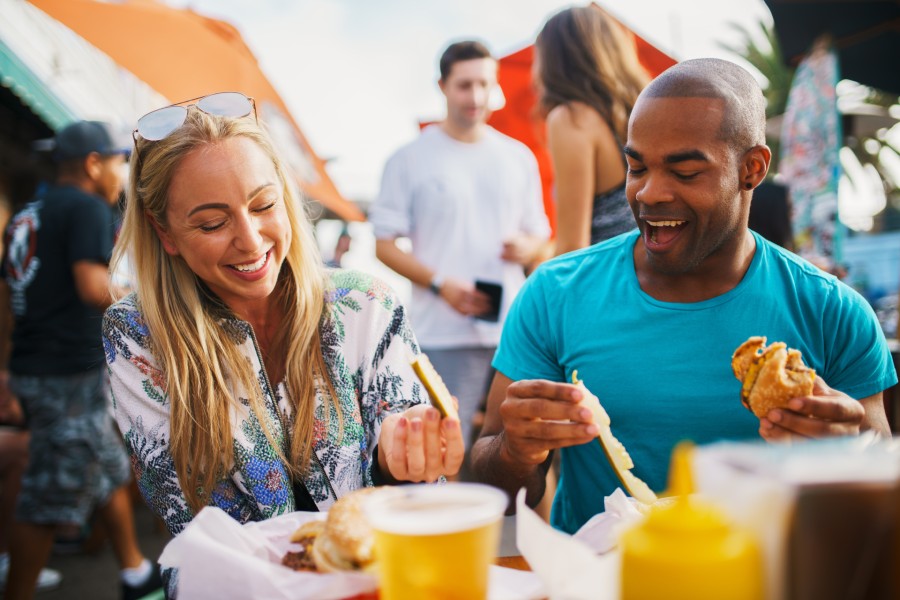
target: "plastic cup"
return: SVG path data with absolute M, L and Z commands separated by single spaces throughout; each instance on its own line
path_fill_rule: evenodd
M 375 548 L 381 600 L 408 600 L 414 598 L 426 598 L 436 600 L 475 600 L 487 598 L 489 566 L 495 561 L 499 543 L 501 519 L 507 505 L 507 495 L 501 491 L 487 485 L 463 483 L 449 483 L 444 485 L 413 485 L 394 488 L 393 493 L 376 495 L 366 502 L 365 510 L 375 535 Z

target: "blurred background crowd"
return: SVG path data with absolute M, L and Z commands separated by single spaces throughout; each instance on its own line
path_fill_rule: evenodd
M 549 45 L 552 31 L 537 35 L 549 16 L 570 2 L 500 3 L 495 10 L 480 3 L 392 2 L 243 2 L 135 0 L 0 0 L 0 222 L 4 224 L 55 176 L 53 136 L 71 122 L 87 119 L 111 123 L 124 148 L 138 116 L 171 102 L 216 91 L 237 90 L 255 98 L 256 109 L 305 196 L 326 263 L 365 271 L 387 280 L 405 301 L 413 295 L 410 282 L 376 258 L 376 235 L 368 218 L 388 155 L 442 115 L 437 90 L 439 53 L 449 40 L 476 37 L 487 43 L 499 61 L 498 87 L 491 95 L 489 125 L 527 145 L 537 159 L 545 218 L 562 251 L 595 242 L 567 234 L 576 216 L 560 202 L 571 191 L 557 180 L 566 159 L 553 150 L 555 103 L 535 65 L 537 40 Z M 756 75 L 767 99 L 767 137 L 774 154 L 769 179 L 754 192 L 750 228 L 846 281 L 872 303 L 887 338 L 897 339 L 900 270 L 900 73 L 894 65 L 900 52 L 900 4 L 892 0 L 850 2 L 773 0 L 697 2 L 681 8 L 662 1 L 608 1 L 588 5 L 620 24 L 626 37 L 615 43 L 634 47 L 637 64 L 609 67 L 634 74 L 635 89 L 676 61 L 710 54 L 739 63 Z M 67 551 L 92 553 L 103 547 L 103 525 L 58 536 L 53 567 L 76 568 L 61 557 Z M 6 547 L 13 492 L 22 468 L 21 453 L 3 464 L 4 478 L 0 483 L 0 554 Z M 141 508 L 134 493 L 144 552 L 153 559 L 167 536 Z M 601 113 L 621 143 L 624 124 L 614 111 L 627 115 L 635 94 L 623 93 L 611 116 Z M 600 181 L 590 196 L 614 191 L 624 182 L 624 168 L 612 161 L 612 178 Z M 60 584 L 50 571 L 42 576 L 47 589 Z M 619 52 L 614 45 L 595 50 L 599 53 Z M 397 247 L 408 248 L 410 243 L 399 236 Z

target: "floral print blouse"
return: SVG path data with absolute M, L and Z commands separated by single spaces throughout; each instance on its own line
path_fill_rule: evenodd
M 319 510 L 325 510 L 339 497 L 355 489 L 373 485 L 372 463 L 382 421 L 388 415 L 427 401 L 427 395 L 410 366 L 410 358 L 419 351 L 404 308 L 390 288 L 378 280 L 356 271 L 330 270 L 331 286 L 326 292 L 326 316 L 319 325 L 323 355 L 343 414 L 343 435 L 338 428 L 339 420 L 321 385 L 316 397 L 313 457 L 302 481 Z M 150 338 L 134 293 L 108 308 L 103 320 L 103 341 L 109 370 L 115 415 L 129 452 L 139 488 L 151 509 L 161 517 L 172 534 L 177 534 L 194 518 L 179 485 L 169 447 L 169 399 L 165 389 L 165 379 L 150 350 Z M 248 403 L 246 394 L 235 392 L 240 401 L 230 409 L 234 437 L 234 461 L 229 474 L 209 493 L 209 504 L 220 507 L 239 522 L 258 521 L 295 510 L 294 486 L 289 474 L 279 459 Z M 233 318 L 223 324 L 258 373 L 264 398 L 267 424 L 286 456 L 293 415 L 287 400 L 284 381 L 272 388 L 264 371 L 253 331 L 248 323 Z

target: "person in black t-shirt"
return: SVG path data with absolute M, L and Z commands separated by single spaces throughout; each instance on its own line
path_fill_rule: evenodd
M 55 138 L 54 156 L 58 163 L 58 179 L 11 218 L 5 233 L 5 250 L 0 271 L 0 303 L 15 317 L 11 335 L 6 320 L 0 334 L 0 356 L 9 369 L 0 373 L 0 410 L 14 393 L 21 401 L 31 435 L 28 466 L 23 479 L 11 536 L 10 569 L 5 598 L 31 598 L 37 578 L 49 556 L 56 528 L 62 524 L 84 524 L 95 508 L 106 526 L 122 570 L 123 598 L 138 598 L 160 587 L 159 573 L 138 548 L 127 486 L 131 477 L 130 464 L 107 408 L 108 389 L 101 338 L 101 312 L 111 304 L 108 267 L 113 245 L 114 223 L 112 208 L 121 193 L 128 146 L 118 146 L 107 123 L 80 121 L 63 128 Z
M 771 180 L 766 180 L 754 189 L 749 216 L 749 227 L 767 239 L 789 250 L 794 251 L 789 190 L 787 186 L 782 183 Z

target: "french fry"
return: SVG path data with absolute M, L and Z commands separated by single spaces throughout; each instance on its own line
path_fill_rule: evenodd
M 412 360 L 411 364 L 413 368 L 429 395 L 432 405 L 437 408 L 443 418 L 451 417 L 458 420 L 458 412 L 451 394 L 440 376 L 428 358 L 425 354 L 420 354 Z
M 621 442 L 613 435 L 610 427 L 611 421 L 607 413 L 600 403 L 598 398 L 588 390 L 582 381 L 577 378 L 577 371 L 572 372 L 572 383 L 581 387 L 587 397 L 581 402 L 593 412 L 593 420 L 599 431 L 597 439 L 606 457 L 624 488 L 632 497 L 645 504 L 650 505 L 657 501 L 657 497 L 645 482 L 635 476 L 631 471 L 634 466 L 632 459 Z

